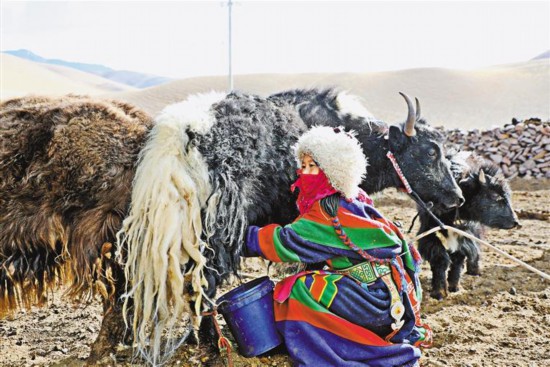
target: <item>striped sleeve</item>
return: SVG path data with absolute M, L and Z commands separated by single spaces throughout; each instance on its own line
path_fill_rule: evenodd
M 259 256 L 271 261 L 278 262 L 294 262 L 313 263 L 325 261 L 336 256 L 345 256 L 350 254 L 349 250 L 340 246 L 334 247 L 312 241 L 307 239 L 299 233 L 303 229 L 303 225 L 307 223 L 308 231 L 318 232 L 327 232 L 327 229 L 322 226 L 311 222 L 301 223 L 306 221 L 301 219 L 291 224 L 284 227 L 275 224 L 269 225 L 261 228 L 254 226 L 249 227 L 247 234 L 247 241 L 242 255 L 248 257 Z M 336 237 L 331 232 L 329 236 Z
M 339 257 L 345 257 L 358 260 L 362 259 L 360 255 L 348 247 L 336 233 L 331 221 L 322 210 L 317 201 L 310 211 L 292 223 L 283 227 L 276 224 L 269 225 L 261 228 L 254 226 L 249 227 L 243 255 L 247 257 L 260 256 L 273 262 L 291 262 L 316 263 Z M 394 256 L 401 252 L 403 241 L 397 228 L 390 222 L 386 220 L 371 207 L 369 214 L 365 210 L 349 203 L 342 203 L 338 213 L 341 224 L 350 240 L 360 248 L 369 251 L 373 256 L 386 258 Z

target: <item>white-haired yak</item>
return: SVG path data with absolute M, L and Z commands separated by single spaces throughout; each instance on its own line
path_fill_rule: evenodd
M 104 317 L 100 332 L 92 347 L 89 361 L 93 362 L 112 352 L 126 331 L 125 318 L 134 342 L 152 364 L 161 363 L 163 355 L 173 350 L 160 341 L 172 340 L 170 331 L 185 318 L 197 331 L 201 312 L 209 307 L 217 285 L 239 269 L 241 244 L 248 224 L 262 225 L 272 222 L 287 224 L 298 214 L 289 187 L 295 176 L 295 163 L 291 147 L 305 130 L 312 125 L 342 126 L 356 131 L 369 161 L 368 173 L 363 187 L 368 193 L 403 185 L 385 154 L 391 149 L 415 191 L 424 199 L 450 208 L 464 201 L 444 159 L 443 136 L 423 121 L 405 95 L 409 111 L 406 123 L 390 126 L 371 117 L 355 97 L 331 89 L 288 91 L 265 98 L 240 93 L 195 95 L 182 102 L 166 107 L 154 120 L 135 107 L 122 102 L 97 100 L 76 96 L 55 98 L 27 97 L 4 101 L 0 107 L 0 206 L 0 313 L 5 314 L 19 307 L 44 302 L 48 287 L 69 282 L 68 295 L 79 301 L 97 292 L 104 299 Z

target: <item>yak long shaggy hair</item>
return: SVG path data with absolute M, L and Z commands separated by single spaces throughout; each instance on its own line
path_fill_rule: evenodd
M 181 295 L 188 294 L 185 279 L 195 295 L 195 313 L 200 315 L 203 290 L 208 284 L 203 272 L 206 260 L 202 253 L 208 245 L 203 239 L 203 227 L 201 212 L 204 207 L 215 209 L 215 205 L 208 205 L 208 201 L 213 200 L 208 167 L 200 152 L 190 141 L 188 133 L 200 134 L 208 131 L 215 121 L 211 106 L 226 96 L 213 93 L 208 95 L 194 96 L 183 102 L 166 108 L 158 117 L 140 157 L 134 181 L 130 211 L 118 236 L 120 246 L 127 251 L 127 256 L 120 250 L 117 257 L 122 262 L 127 258 L 125 270 L 126 279 L 132 286 L 127 292 L 124 308 L 124 314 L 126 318 L 129 304 L 133 304 L 133 333 L 142 344 L 149 340 L 151 355 L 158 355 L 160 350 L 162 330 L 171 331 L 184 315 L 192 314 L 189 300 Z M 214 213 L 206 211 L 207 222 Z M 182 265 L 191 264 L 182 273 Z M 146 354 L 153 364 L 158 361 Z
M 90 295 L 95 289 L 105 298 L 113 300 L 115 292 L 115 283 L 120 271 L 110 255 L 117 233 L 126 214 L 130 197 L 129 191 L 134 173 L 134 166 L 152 121 L 147 115 L 130 105 L 115 101 L 100 101 L 78 96 L 68 96 L 63 98 L 27 97 L 5 101 L 0 106 L 0 222 L 0 316 L 18 307 L 44 303 L 48 288 L 57 282 L 70 281 L 68 293 L 72 297 Z

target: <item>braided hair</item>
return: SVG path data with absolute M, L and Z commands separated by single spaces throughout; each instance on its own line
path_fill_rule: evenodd
M 332 217 L 336 217 L 339 207 L 339 202 L 342 195 L 340 193 L 337 193 L 330 195 L 321 199 L 320 204 L 323 210 L 332 218 Z
M 341 224 L 337 215 L 341 193 L 336 193 L 321 199 L 320 204 L 322 208 L 331 218 L 331 223 L 335 232 L 345 245 L 346 245 L 351 249 L 356 252 L 367 261 L 373 262 L 381 264 L 386 264 L 390 262 L 390 259 L 380 259 L 368 254 L 365 250 L 361 249 L 353 243 L 345 231 Z

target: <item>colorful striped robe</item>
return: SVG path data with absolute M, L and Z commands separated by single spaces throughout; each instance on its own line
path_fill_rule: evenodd
M 399 230 L 371 206 L 356 200 L 351 203 L 341 198 L 338 214 L 341 225 L 353 243 L 377 258 L 392 259 L 393 278 L 400 289 L 401 300 L 405 306 L 404 325 L 388 342 L 384 338 L 392 332 L 390 325 L 394 322 L 390 314 L 391 299 L 389 289 L 380 278 L 370 285 L 362 284 L 350 277 L 331 270 L 303 272 L 282 281 L 275 287 L 275 317 L 278 330 L 283 336 L 289 353 L 296 366 L 415 366 L 420 356 L 419 344 L 423 342 L 427 332 L 419 321 L 419 309 L 415 315 L 413 307 L 419 307 L 419 303 L 411 304 L 410 297 L 403 296 L 408 292 L 415 299 L 421 300 L 421 292 L 417 274 L 417 264 Z M 249 227 L 243 256 L 259 256 L 275 262 L 327 263 L 332 270 L 342 269 L 365 261 L 358 253 L 352 250 L 336 235 L 330 218 L 317 200 L 309 212 L 297 218 L 293 223 L 283 227 L 273 224 L 261 228 L 254 226 Z

